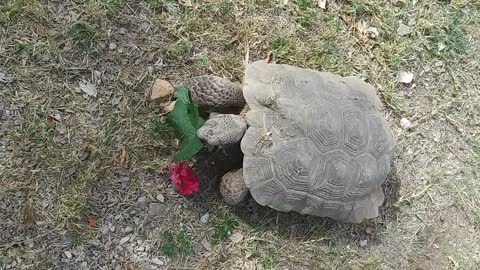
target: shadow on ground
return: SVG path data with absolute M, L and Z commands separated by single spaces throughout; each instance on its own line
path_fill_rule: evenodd
M 377 236 L 385 229 L 387 224 L 395 220 L 398 209 L 395 203 L 399 200 L 400 180 L 397 176 L 394 162 L 392 168 L 383 186 L 385 200 L 379 209 L 379 215 L 376 219 L 367 220 L 359 224 L 341 222 L 328 218 L 304 215 L 294 212 L 282 212 L 260 205 L 250 196 L 239 205 L 231 207 L 231 212 L 246 223 L 258 230 L 265 230 L 275 231 L 283 238 L 300 240 L 319 239 L 335 242 L 335 241 L 354 242 L 365 239 L 375 242 Z M 217 149 L 212 152 L 204 152 L 200 153 L 193 169 L 203 180 L 201 184 L 201 192 L 192 197 L 191 200 L 195 207 L 204 212 L 215 210 L 221 198 L 219 191 L 219 184 L 222 175 L 231 170 L 237 169 L 242 166 L 242 156 L 239 146 L 234 146 L 226 150 Z

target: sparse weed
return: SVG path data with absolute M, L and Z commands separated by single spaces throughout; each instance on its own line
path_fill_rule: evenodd
M 175 237 L 173 233 L 168 230 L 164 232 L 162 244 L 160 248 L 162 253 L 168 256 L 174 256 L 176 252 L 178 252 L 187 255 L 191 253 L 192 249 L 191 244 L 185 231 L 181 230 Z
M 264 269 L 276 269 L 276 266 L 278 262 L 278 253 L 274 247 L 272 246 L 271 245 L 263 258 L 262 257 L 261 263 Z
M 32 16 L 38 18 L 45 14 L 45 9 L 43 5 L 37 0 L 17 0 L 15 1 L 9 1 L 12 3 L 6 4 L 1 3 L 0 8 L 0 22 L 5 22 L 14 20 L 18 17 L 31 15 Z
M 79 48 L 84 49 L 88 49 L 92 47 L 95 42 L 95 32 L 94 28 L 84 23 L 77 23 L 70 27 L 66 32 L 66 36 L 70 39 L 74 41 L 74 42 Z
M 163 235 L 163 240 L 160 249 L 162 253 L 168 256 L 170 256 L 174 255 L 176 247 L 174 240 L 173 234 L 169 231 L 165 231 Z
M 235 228 L 236 224 L 235 220 L 232 218 L 228 212 L 223 212 L 218 219 L 217 225 L 215 226 L 213 238 L 216 240 L 222 240 L 226 239 L 230 235 L 234 228 Z
M 164 117 L 156 117 L 154 118 L 153 118 L 150 124 L 150 131 L 154 139 L 162 143 L 166 143 L 170 142 L 170 140 L 174 138 L 174 129 L 169 125 Z
M 114 133 L 117 131 L 120 126 L 120 123 L 118 118 L 116 117 L 112 117 L 111 119 L 104 124 L 101 131 L 97 134 L 96 141 L 97 145 L 107 145 L 111 143 L 113 138 Z
M 191 251 L 191 245 L 186 234 L 184 230 L 181 230 L 177 236 L 177 244 L 178 242 L 180 252 L 185 254 L 189 254 Z
M 465 33 L 464 26 L 465 26 L 464 17 L 461 11 L 455 11 L 449 13 L 446 19 L 446 24 L 441 27 L 431 25 L 423 28 L 422 30 L 428 41 L 427 50 L 432 58 L 441 58 L 448 61 L 452 53 L 461 54 L 465 54 L 467 49 L 467 41 L 465 37 Z
M 124 0 L 101 0 L 100 4 L 104 9 L 106 12 L 108 16 L 114 16 L 119 14 L 124 4 Z

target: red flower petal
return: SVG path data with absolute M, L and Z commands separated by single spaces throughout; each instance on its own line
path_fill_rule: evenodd
M 183 195 L 188 195 L 194 192 L 199 192 L 199 187 L 200 179 L 194 175 L 191 169 L 188 165 L 180 161 L 178 165 L 172 164 L 170 169 L 172 182 L 175 186 L 178 192 Z

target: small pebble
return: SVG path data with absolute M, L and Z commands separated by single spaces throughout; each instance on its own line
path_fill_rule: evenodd
M 365 238 L 364 240 L 361 240 L 360 243 L 359 243 L 361 247 L 363 247 L 367 246 L 368 242 Z
M 410 84 L 414 79 L 414 74 L 410 72 L 400 71 L 398 74 L 398 81 L 405 84 Z
M 124 228 L 124 232 L 127 233 L 129 233 L 133 231 L 134 229 L 132 227 L 128 226 Z
M 110 224 L 109 226 L 109 230 L 112 232 L 115 232 L 115 228 L 116 229 L 114 225 Z
M 400 36 L 406 36 L 410 34 L 412 30 L 412 28 L 402 23 L 400 23 L 399 27 L 397 29 L 397 34 Z
M 412 124 L 411 123 L 408 119 L 404 118 L 402 118 L 400 122 L 400 125 L 402 129 L 408 129 L 410 128 Z
M 64 253 L 67 259 L 71 259 L 73 256 L 71 252 L 69 251 L 65 251 Z
M 120 244 L 121 245 L 122 245 L 129 241 L 130 239 L 131 238 L 127 236 L 122 238 L 121 237 Z
M 158 194 L 157 193 L 156 198 L 159 202 L 163 203 L 165 199 L 163 195 L 162 194 Z
M 109 45 L 109 49 L 111 50 L 115 50 L 117 47 L 118 46 L 114 43 L 110 43 Z
M 161 266 L 164 265 L 164 262 L 161 260 L 157 258 L 153 258 L 151 262 L 154 264 Z
M 122 216 L 121 214 L 117 214 L 115 217 L 115 220 L 119 220 L 123 217 Z
M 124 35 L 128 32 L 127 31 L 125 28 L 120 28 L 118 31 L 119 34 Z
M 371 39 L 377 39 L 380 35 L 380 33 L 378 29 L 374 27 L 369 27 L 366 31 L 367 36 Z
M 136 217 L 133 218 L 135 224 L 137 224 L 137 226 L 140 222 L 140 218 Z
M 201 215 L 200 222 L 203 224 L 207 224 L 209 220 L 209 213 L 204 214 L 202 217 Z
M 139 197 L 137 201 L 138 203 L 142 204 L 146 202 L 147 198 L 144 196 L 140 197 Z

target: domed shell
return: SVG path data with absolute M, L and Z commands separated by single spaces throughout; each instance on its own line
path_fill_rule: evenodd
M 269 64 L 264 61 L 258 61 L 247 65 L 244 84 L 244 96 L 251 110 L 247 113 L 246 118 L 250 126 L 242 139 L 241 146 L 244 157 L 243 174 L 245 182 L 255 200 L 260 204 L 282 211 L 295 211 L 300 213 L 327 217 L 355 223 L 378 216 L 378 207 L 383 203 L 384 197 L 381 186 L 389 173 L 395 146 L 395 140 L 382 113 L 382 104 L 372 86 L 354 77 L 342 77 L 329 73 L 300 68 L 287 65 Z

